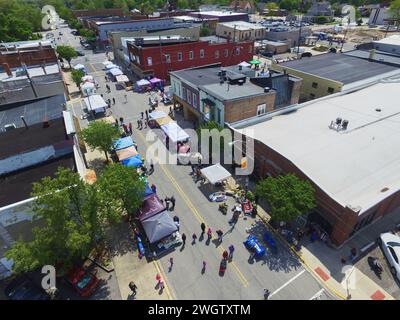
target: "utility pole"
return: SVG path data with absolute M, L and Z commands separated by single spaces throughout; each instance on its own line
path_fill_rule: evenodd
M 340 52 L 342 52 L 345 40 L 346 40 L 346 38 L 350 24 L 350 17 L 348 20 L 348 23 L 346 31 L 343 40 L 342 38 L 342 42 Z
M 298 40 L 297 53 L 297 57 L 299 54 L 300 40 L 301 36 L 302 24 L 302 15 L 298 16 L 300 17 L 300 22 L 299 33 Z

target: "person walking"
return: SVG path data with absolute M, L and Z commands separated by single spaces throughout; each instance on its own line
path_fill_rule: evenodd
M 223 232 L 221 229 L 217 230 L 216 232 L 218 236 L 218 241 L 221 242 L 222 242 Z
M 106 74 L 105 79 L 105 81 L 108 82 L 108 78 Z
M 195 244 L 196 243 L 197 235 L 194 233 L 193 232 L 192 239 L 192 243 Z
M 227 251 L 225 249 L 222 255 L 224 260 L 227 260 L 229 255 Z
M 212 234 L 212 229 L 209 227 L 207 231 L 208 240 L 211 240 Z
M 203 261 L 202 266 L 203 264 L 202 273 L 204 273 L 206 269 L 206 263 L 207 265 L 206 261 Z
M 139 130 L 140 126 L 140 120 L 138 118 L 137 123 L 137 127 Z
M 132 280 L 129 284 L 129 287 L 132 292 L 132 295 L 135 296 L 136 296 L 137 292 L 137 287 L 133 281 Z
M 127 103 L 127 94 L 125 92 L 124 96 L 125 100 L 125 103 Z
M 160 290 L 163 290 L 165 286 L 164 284 L 164 280 L 162 278 L 159 283 L 159 286 Z
M 132 124 L 133 123 L 129 122 L 128 127 L 129 134 L 132 135 L 133 133 Z
M 186 237 L 185 233 L 182 233 L 182 237 L 181 235 L 182 241 L 182 245 L 185 246 Z
M 233 257 L 234 247 L 233 245 L 230 245 L 228 249 L 229 251 L 229 260 L 231 261 Z
M 156 187 L 153 183 L 151 186 L 151 190 L 154 192 L 152 193 L 156 193 Z
M 161 280 L 161 278 L 160 274 L 157 274 L 156 277 L 157 283 L 159 284 Z
M 201 228 L 202 232 L 201 235 L 204 235 L 206 227 L 205 223 L 203 221 L 201 224 Z
M 113 101 L 113 105 L 115 105 L 115 98 L 113 96 L 112 101 Z
M 123 117 L 121 117 L 119 118 L 120 122 L 121 127 L 123 124 L 123 119 L 124 121 Z
M 147 122 L 149 117 L 148 114 L 148 110 L 145 110 L 146 120 Z
M 166 210 L 169 211 L 170 199 L 169 197 L 165 197 Z
M 170 257 L 169 262 L 170 260 L 170 269 L 172 269 L 173 263 L 173 257 Z
M 151 175 L 154 171 L 154 165 L 151 161 L 150 165 L 150 169 Z
M 141 112 L 141 119 L 145 118 L 144 117 L 144 112 Z
M 123 129 L 126 135 L 128 134 L 128 129 L 126 124 L 121 125 L 123 126 Z
M 264 299 L 267 300 L 268 300 L 270 295 L 270 291 L 266 288 L 264 290 Z
M 176 200 L 175 200 L 174 196 L 171 196 L 170 200 L 172 205 L 171 207 L 171 211 L 174 210 L 175 206 L 175 204 Z

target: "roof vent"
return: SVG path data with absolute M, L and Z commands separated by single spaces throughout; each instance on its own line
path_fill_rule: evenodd
M 343 120 L 342 122 L 341 129 L 343 130 L 347 130 L 348 125 L 349 121 L 347 120 Z
M 379 191 L 384 192 L 385 192 L 389 190 L 389 188 L 385 187 Z
M 336 117 L 336 125 L 339 125 L 337 126 L 341 125 L 342 120 L 339 116 L 337 119 Z
M 383 111 L 379 108 L 376 108 L 375 111 L 379 112 Z
M 268 87 L 264 87 L 264 93 L 268 93 L 270 90 L 270 88 Z

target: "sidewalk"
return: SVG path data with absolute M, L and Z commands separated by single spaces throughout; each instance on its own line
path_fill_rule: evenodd
M 110 230 L 111 244 L 111 250 L 113 257 L 113 262 L 117 281 L 121 295 L 121 300 L 133 299 L 130 297 L 131 291 L 129 288 L 129 282 L 133 281 L 137 287 L 137 294 L 135 299 L 142 300 L 171 300 L 175 298 L 168 285 L 168 280 L 156 261 L 147 262 L 146 258 L 139 259 L 136 246 L 133 237 L 133 233 L 128 224 L 125 222 L 114 227 Z M 161 275 L 165 282 L 165 289 L 161 292 L 156 286 L 157 283 L 156 278 L 157 273 Z
M 276 232 L 275 233 L 293 252 L 298 257 L 309 272 L 325 287 L 332 293 L 340 299 L 363 300 L 396 300 L 390 294 L 363 273 L 348 260 L 351 248 L 357 248 L 357 255 L 355 262 L 364 256 L 367 251 L 370 244 L 375 242 L 380 233 L 388 231 L 394 228 L 400 221 L 399 208 L 398 212 L 394 212 L 371 225 L 363 229 L 360 233 L 355 235 L 351 240 L 340 248 L 332 248 L 320 241 L 317 241 L 312 243 L 308 241 L 302 246 L 300 251 L 296 251 L 281 235 Z M 269 221 L 270 217 L 266 211 L 259 205 L 257 215 L 266 223 Z M 254 187 L 254 183 L 250 180 L 249 187 L 251 191 Z M 342 257 L 346 258 L 346 264 L 341 263 Z M 237 183 L 241 182 L 239 177 Z

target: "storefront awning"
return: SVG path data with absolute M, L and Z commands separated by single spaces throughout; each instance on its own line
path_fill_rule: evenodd
M 223 166 L 218 163 L 217 164 L 201 169 L 201 173 L 203 177 L 204 177 L 212 184 L 223 181 L 230 177 L 231 175 Z

